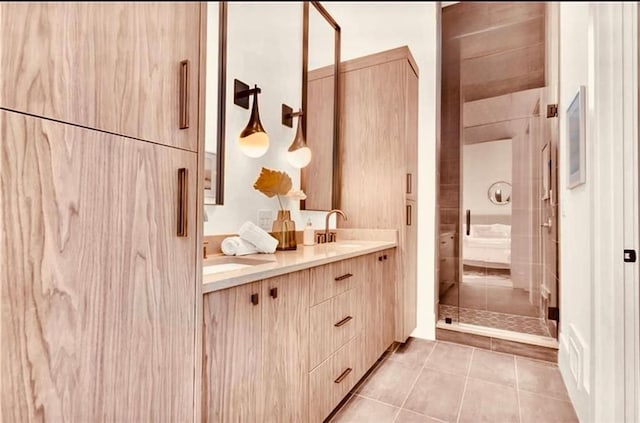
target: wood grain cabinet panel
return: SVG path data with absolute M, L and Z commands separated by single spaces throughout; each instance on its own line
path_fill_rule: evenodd
M 340 227 L 359 228 L 398 229 L 398 238 L 396 303 L 394 308 L 396 312 L 394 338 L 397 342 L 405 342 L 417 325 L 415 299 L 416 283 L 416 244 L 407 244 L 408 229 L 416 230 L 417 216 L 414 204 L 417 200 L 418 178 L 417 169 L 418 133 L 418 70 L 407 46 L 394 49 L 341 63 L 341 104 L 340 139 L 349 141 L 340 143 L 340 156 L 341 186 L 340 208 L 348 214 L 349 220 L 337 222 Z M 407 200 L 412 201 L 413 213 L 407 213 Z M 410 228 L 407 224 L 407 214 L 414 217 Z
M 187 237 L 177 237 L 178 168 L 188 169 L 188 186 L 196 187 L 196 154 L 6 111 L 0 111 L 2 176 L 0 233 L 2 237 L 1 330 L 1 420 L 8 422 L 48 421 L 53 422 L 133 421 L 138 422 L 191 422 L 194 417 L 195 320 L 196 189 L 188 191 Z M 31 31 L 60 31 L 39 15 L 34 8 L 36 27 L 29 26 Z M 63 30 L 76 31 L 70 22 Z M 33 76 L 33 71 L 25 67 L 24 72 Z M 41 89 L 35 82 L 32 90 Z M 47 50 L 48 43 L 38 47 Z
M 384 260 L 376 262 L 382 269 L 376 272 L 382 278 L 380 286 L 381 293 L 380 297 L 381 305 L 381 336 L 380 355 L 394 342 L 395 328 L 395 312 L 396 296 L 397 276 L 398 272 L 396 266 L 396 253 L 395 249 L 382 251 L 382 254 L 378 254 L 378 258 L 382 257 Z
M 310 362 L 309 369 L 313 369 L 333 353 L 345 344 L 359 333 L 358 329 L 361 324 L 358 301 L 363 301 L 357 297 L 358 290 L 352 289 L 315 306 L 310 309 L 310 326 L 309 349 Z
M 322 422 L 349 392 L 355 385 L 363 373 L 361 356 L 363 336 L 357 336 L 326 360 L 310 374 L 310 392 L 309 419 L 304 421 L 317 422 Z
M 5 2 L 0 5 L 1 74 L 0 85 L 0 107 L 193 151 L 197 151 L 200 14 L 200 4 L 194 2 Z M 180 63 L 189 60 L 189 74 L 184 93 L 188 95 L 189 129 L 180 129 L 181 73 L 184 69 Z
M 262 377 L 262 311 L 261 282 L 251 283 L 234 288 L 218 291 L 205 295 L 204 301 L 203 356 L 203 422 L 263 422 L 262 404 L 263 388 Z M 252 295 L 258 295 L 258 304 L 253 304 Z
M 308 353 L 309 337 L 309 285 L 310 277 L 308 269 L 262 281 L 263 314 L 263 400 L 264 422 L 304 422 L 308 416 L 309 390 L 309 357 Z
M 352 259 L 340 261 L 317 267 L 311 269 L 310 302 L 312 306 L 320 303 L 341 293 L 351 289 L 360 284 L 365 276 L 366 270 L 365 259 L 362 257 L 357 257 Z

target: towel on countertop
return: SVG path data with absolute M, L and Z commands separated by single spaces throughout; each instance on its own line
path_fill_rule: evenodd
M 249 242 L 257 247 L 262 253 L 274 253 L 278 244 L 278 240 L 273 237 L 268 233 L 250 221 L 246 221 L 239 229 L 239 236 L 244 240 Z
M 224 239 L 221 244 L 221 248 L 222 252 L 226 255 L 234 256 L 239 256 L 259 253 L 260 251 L 255 245 L 236 236 L 237 237 L 229 237 Z

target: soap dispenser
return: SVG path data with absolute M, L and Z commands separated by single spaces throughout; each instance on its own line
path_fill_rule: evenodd
M 314 245 L 314 230 L 312 224 L 311 219 L 308 219 L 308 221 L 305 227 L 303 235 L 303 245 L 307 246 Z

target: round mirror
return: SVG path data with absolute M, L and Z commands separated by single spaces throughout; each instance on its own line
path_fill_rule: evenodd
M 491 185 L 488 191 L 488 197 L 493 204 L 499 205 L 503 205 L 507 204 L 511 202 L 512 187 L 510 183 L 503 181 L 498 181 Z

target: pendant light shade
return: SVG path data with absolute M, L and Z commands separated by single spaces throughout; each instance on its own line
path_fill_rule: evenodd
M 302 127 L 303 110 L 300 110 L 294 114 L 293 111 L 288 105 L 282 104 L 282 122 L 284 126 L 292 127 L 292 121 L 293 117 L 298 117 L 298 123 L 295 137 L 287 152 L 287 160 L 293 167 L 300 168 L 306 167 L 310 163 L 312 156 L 311 149 L 307 146 Z
M 263 156 L 267 151 L 269 147 L 269 138 L 260 120 L 258 105 L 258 94 L 262 91 L 256 86 L 252 89 L 248 89 L 248 86 L 236 80 L 235 88 L 234 103 L 242 107 L 248 108 L 248 96 L 253 95 L 253 102 L 249 121 L 238 137 L 238 144 L 242 152 L 249 157 L 256 158 Z
M 300 168 L 306 167 L 310 163 L 312 155 L 311 151 L 307 145 L 303 134 L 302 125 L 302 116 L 298 115 L 298 123 L 295 137 L 287 152 L 287 160 L 293 167 Z

